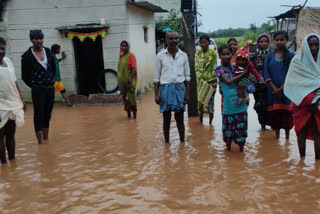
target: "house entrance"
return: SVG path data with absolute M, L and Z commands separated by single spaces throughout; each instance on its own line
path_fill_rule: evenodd
M 86 38 L 82 43 L 76 36 L 73 40 L 75 60 L 76 64 L 76 77 L 77 91 L 79 95 L 86 95 L 98 93 L 102 93 L 105 88 L 104 67 L 103 56 L 102 39 L 99 35 L 94 42 L 92 39 Z M 89 31 L 85 33 L 90 33 Z

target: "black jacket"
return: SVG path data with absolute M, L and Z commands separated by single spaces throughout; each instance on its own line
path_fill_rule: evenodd
M 54 85 L 54 78 L 56 70 L 56 66 L 54 56 L 51 52 L 49 48 L 44 47 L 48 62 L 47 66 L 47 70 L 39 63 L 35 57 L 32 52 L 31 47 L 22 55 L 21 64 L 21 71 L 22 79 L 25 83 L 27 85 L 31 88 L 34 86 L 40 86 L 49 87 Z

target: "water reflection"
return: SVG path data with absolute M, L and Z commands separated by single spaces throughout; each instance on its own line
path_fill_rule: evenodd
M 206 117 L 202 126 L 197 118 L 186 119 L 186 143 L 180 144 L 174 118 L 172 122 L 171 137 L 172 145 L 163 143 L 162 124 L 162 117 L 154 103 L 153 94 L 149 93 L 140 101 L 137 120 L 127 120 L 126 115 L 121 106 L 83 106 L 70 109 L 57 105 L 54 109 L 50 141 L 42 145 L 38 145 L 33 135 L 32 110 L 30 106 L 26 116 L 26 126 L 17 130 L 17 159 L 7 165 L 0 165 L 0 205 L 1 213 L 146 213 L 320 213 L 320 189 L 319 162 L 314 161 L 313 143 L 307 142 L 307 155 L 305 159 L 300 160 L 295 135 L 292 131 L 289 142 L 282 138 L 277 142 L 271 130 L 261 131 L 251 105 L 249 115 L 249 135 L 244 154 L 239 152 L 238 146 L 232 145 L 232 152 L 227 152 L 222 139 L 219 94 L 216 95 L 216 106 L 214 124 L 210 126 Z

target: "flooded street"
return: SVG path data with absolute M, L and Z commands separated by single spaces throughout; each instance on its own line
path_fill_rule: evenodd
M 231 152 L 227 152 L 222 137 L 219 97 L 217 93 L 215 117 L 213 126 L 209 126 L 207 117 L 201 126 L 198 118 L 186 119 L 186 144 L 180 144 L 177 130 L 172 117 L 171 145 L 164 144 L 162 129 L 162 116 L 151 92 L 144 96 L 138 106 L 138 117 L 136 121 L 127 119 L 122 106 L 86 106 L 67 108 L 63 105 L 56 105 L 52 116 L 50 140 L 42 145 L 38 145 L 34 136 L 32 116 L 33 112 L 31 104 L 26 115 L 26 124 L 17 130 L 16 139 L 16 160 L 0 167 L 0 213 L 51 214 L 70 213 L 74 214 L 87 213 L 229 213 L 304 213 L 313 214 L 320 213 L 320 161 L 315 162 L 313 143 L 308 141 L 306 158 L 300 160 L 295 134 L 292 129 L 290 141 L 286 141 L 282 131 L 280 141 L 276 140 L 272 130 L 260 131 L 256 115 L 252 108 L 253 102 L 252 98 L 249 114 L 249 136 L 244 153 L 239 153 L 239 148 L 233 144 Z

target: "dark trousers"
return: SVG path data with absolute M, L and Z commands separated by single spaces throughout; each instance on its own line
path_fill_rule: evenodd
M 185 140 L 185 135 L 184 116 L 184 112 L 183 110 L 179 112 L 175 112 L 175 118 L 179 134 L 180 140 L 182 142 L 186 141 Z M 164 112 L 163 113 L 163 130 L 166 144 L 167 143 L 169 143 L 170 128 L 171 118 L 171 111 L 166 111 Z
M 6 149 L 8 152 L 9 160 L 11 160 L 15 158 L 15 141 L 14 134 L 15 136 L 16 125 L 14 120 L 8 120 L 8 121 L 5 126 L 0 129 L 0 158 L 2 163 L 6 163 Z
M 32 99 L 34 107 L 34 127 L 36 132 L 41 130 L 45 128 L 49 128 L 49 124 L 54 103 L 54 98 L 55 94 L 53 86 L 52 88 L 33 87 L 31 92 L 32 94 Z

